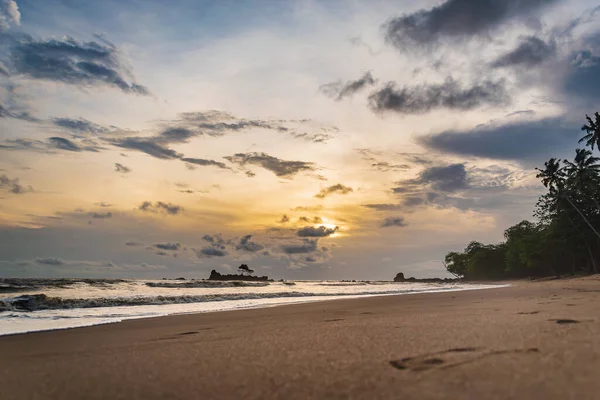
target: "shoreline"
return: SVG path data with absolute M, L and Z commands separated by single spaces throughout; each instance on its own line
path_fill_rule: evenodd
M 126 321 L 159 318 L 178 315 L 189 315 L 209 313 L 217 313 L 231 311 L 238 311 L 288 306 L 298 304 L 377 297 L 396 296 L 466 291 L 471 290 L 484 290 L 495 289 L 508 286 L 508 283 L 487 283 L 483 284 L 469 283 L 475 287 L 447 288 L 440 287 L 432 290 L 422 291 L 411 291 L 394 293 L 353 294 L 302 296 L 292 296 L 286 297 L 264 298 L 254 305 L 238 306 L 229 306 L 232 308 L 200 309 L 185 311 L 177 311 L 148 316 L 131 314 L 111 321 L 105 320 L 94 322 L 84 322 L 80 325 L 51 327 L 4 333 L 0 330 L 0 337 L 40 332 L 85 328 L 98 325 L 122 323 Z M 207 302 L 178 303 L 172 304 L 106 307 L 75 308 L 59 309 L 63 312 L 89 310 L 116 309 L 122 313 L 124 309 L 134 310 L 143 306 L 145 310 L 154 309 L 164 312 L 167 306 L 189 308 L 206 306 L 208 304 L 218 306 L 230 303 L 235 305 L 238 301 L 234 300 L 215 300 Z M 43 309 L 29 312 L 19 311 L 26 313 L 32 313 L 48 311 Z M 4 322 L 8 324 L 17 322 Z
M 347 299 L 262 308 L 130 320 L 115 324 L 5 336 L 0 337 L 0 380 L 4 399 L 62 398 L 66 399 L 137 398 L 141 399 L 178 398 L 228 399 L 383 398 L 431 399 L 444 398 L 534 398 L 547 399 L 586 398 L 600 390 L 597 374 L 600 363 L 600 314 L 597 307 L 600 296 L 600 275 L 588 277 L 546 281 L 519 281 L 503 288 Z

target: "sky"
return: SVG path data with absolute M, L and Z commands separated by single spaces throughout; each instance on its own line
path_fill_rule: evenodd
M 447 277 L 442 261 L 446 252 L 463 249 L 470 241 L 501 241 L 504 229 L 531 216 L 542 189 L 533 169 L 551 157 L 572 157 L 586 115 L 600 109 L 600 5 L 591 0 L 243 0 L 104 0 L 0 0 L 0 277 L 207 277 L 212 269 L 230 274 L 243 262 L 260 274 L 277 279 L 392 279 L 398 271 L 413 277 Z

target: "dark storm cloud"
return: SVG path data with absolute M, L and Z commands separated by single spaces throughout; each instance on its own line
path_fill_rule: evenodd
M 239 153 L 232 156 L 223 157 L 232 163 L 242 166 L 249 164 L 257 165 L 272 172 L 279 177 L 291 178 L 298 173 L 304 171 L 312 171 L 316 170 L 314 163 L 310 162 L 296 161 L 288 161 L 277 158 L 264 153 Z
M 432 150 L 459 155 L 509 160 L 534 160 L 546 158 L 550 154 L 570 146 L 580 136 L 578 124 L 573 124 L 561 118 L 551 118 L 535 121 L 523 121 L 505 125 L 487 125 L 464 131 L 449 131 L 419 138 L 419 143 Z
M 2 174 L 4 175 L 0 175 L 0 188 L 8 191 L 14 194 L 23 194 L 27 192 L 32 192 L 33 188 L 30 186 L 24 186 L 20 183 L 18 178 L 11 179 L 6 175 Z
M 280 246 L 282 251 L 287 254 L 301 254 L 310 253 L 314 252 L 318 250 L 318 239 L 304 239 L 302 243 L 298 243 L 286 244 Z
M 353 192 L 353 188 L 346 186 L 342 184 L 336 184 L 323 189 L 313 197 L 324 199 L 322 198 L 324 198 L 332 194 L 340 194 L 344 195 Z
M 253 253 L 264 249 L 264 245 L 261 244 L 257 242 L 251 240 L 253 235 L 244 235 L 239 241 L 236 245 L 236 250 L 240 251 L 251 252 Z
M 231 169 L 224 164 L 224 163 L 213 160 L 194 158 L 184 157 L 180 159 L 182 161 L 190 164 L 204 166 L 214 166 L 223 169 Z
M 115 171 L 121 173 L 128 173 L 132 171 L 129 167 L 125 166 L 124 165 L 119 163 L 115 163 Z
M 97 134 L 101 134 L 109 132 L 109 129 L 97 124 L 82 118 L 77 119 L 67 118 L 54 118 L 52 121 L 53 124 L 57 126 L 65 129 L 77 135 L 88 133 Z
M 358 79 L 353 81 L 349 81 L 345 83 L 340 82 L 336 82 L 322 85 L 319 88 L 319 90 L 328 96 L 333 98 L 339 101 L 346 97 L 351 96 L 357 92 L 369 86 L 375 85 L 376 81 L 373 77 L 370 72 L 366 72 L 362 77 Z
M 369 97 L 370 108 L 377 112 L 392 111 L 405 114 L 420 114 L 436 109 L 443 108 L 461 110 L 469 110 L 488 105 L 499 105 L 507 103 L 509 99 L 503 80 L 494 81 L 488 80 L 473 85 L 469 87 L 465 87 L 455 80 L 449 77 L 441 84 L 426 84 L 410 87 L 397 88 L 395 83 L 391 82 L 381 89 L 373 93 Z
M 170 251 L 178 251 L 181 247 L 180 243 L 157 243 L 159 244 L 154 244 L 153 246 L 158 249 Z
M 79 42 L 71 38 L 43 40 L 38 41 L 27 35 L 22 35 L 15 43 L 11 52 L 11 72 L 38 79 L 57 81 L 69 84 L 85 86 L 105 86 L 118 88 L 124 92 L 142 95 L 149 95 L 148 89 L 136 83 L 131 79 L 131 75 L 122 64 L 121 56 L 115 47 L 93 41 L 89 42 Z
M 314 227 L 308 226 L 297 230 L 296 235 L 300 237 L 326 237 L 336 233 L 339 229 L 337 226 L 333 228 L 328 228 L 324 226 Z
M 556 44 L 552 41 L 548 43 L 534 36 L 529 36 L 522 38 L 521 43 L 513 50 L 503 55 L 491 64 L 494 67 L 504 67 L 519 66 L 529 68 L 538 65 L 555 56 L 556 52 Z
M 395 18 L 384 25 L 386 40 L 398 48 L 403 50 L 407 47 L 434 44 L 451 39 L 459 39 L 472 37 L 478 35 L 485 35 L 509 20 L 525 20 L 535 18 L 542 8 L 558 1 L 559 0 L 447 0 L 440 5 L 427 10 L 424 9 Z
M 381 226 L 382 227 L 404 227 L 408 225 L 405 221 L 403 217 L 389 217 L 384 220 Z
M 149 201 L 145 201 L 137 208 L 141 211 L 148 212 L 155 212 L 166 213 L 170 215 L 176 215 L 183 211 L 183 207 L 169 203 L 165 203 L 160 201 L 153 203 Z

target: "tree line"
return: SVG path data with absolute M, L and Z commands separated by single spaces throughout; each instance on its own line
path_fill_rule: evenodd
M 473 280 L 499 279 L 552 276 L 581 272 L 599 273 L 600 263 L 600 158 L 593 156 L 594 150 L 600 151 L 600 114 L 596 112 L 592 118 L 586 115 L 587 123 L 581 128 L 586 134 L 578 141 L 585 144 L 585 148 L 577 148 L 573 161 L 551 158 L 544 164 L 544 168 L 537 168 L 537 176 L 547 190 L 538 200 L 534 212 L 535 222 L 525 220 L 507 229 L 504 233 L 504 242 L 497 244 L 484 244 L 474 241 L 469 244 L 463 252 L 451 252 L 446 255 L 445 260 L 446 269 L 455 276 Z

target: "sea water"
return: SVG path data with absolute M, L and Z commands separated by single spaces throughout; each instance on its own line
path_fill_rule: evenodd
M 378 282 L 316 281 L 254 282 L 191 280 L 121 280 L 99 279 L 1 279 L 0 284 L 0 335 L 46 330 L 71 328 L 118 322 L 125 320 L 179 314 L 210 312 L 275 306 L 295 303 L 370 296 L 409 294 L 431 292 L 484 289 L 498 286 L 455 283 Z

